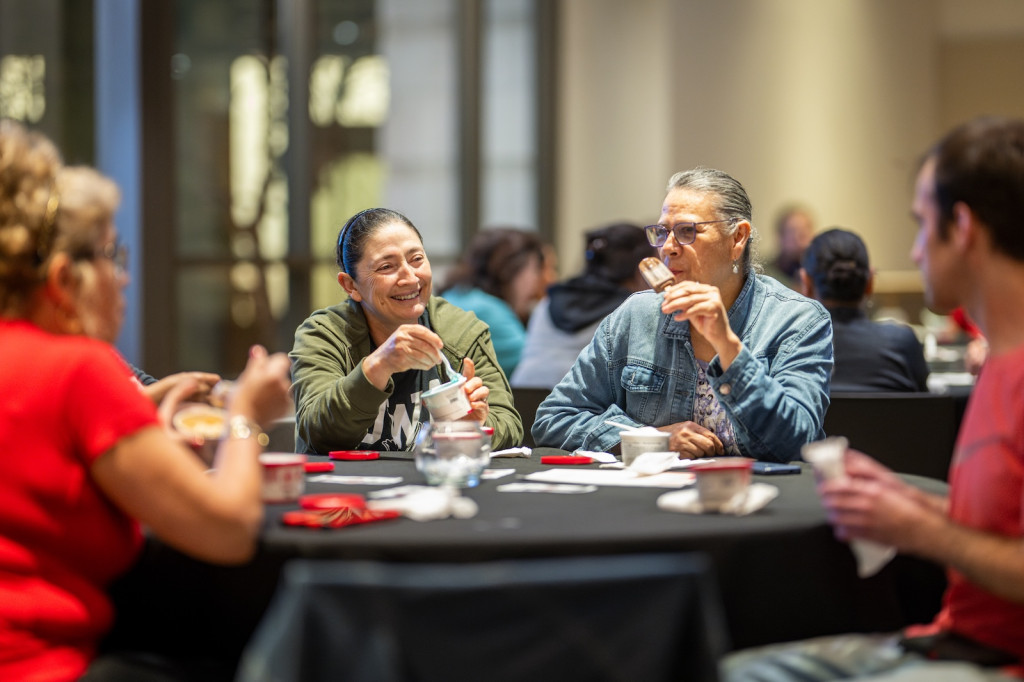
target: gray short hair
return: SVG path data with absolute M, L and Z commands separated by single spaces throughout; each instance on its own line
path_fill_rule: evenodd
M 690 170 L 675 173 L 669 180 L 666 192 L 682 189 L 715 196 L 715 212 L 719 219 L 732 219 L 745 220 L 751 224 L 751 232 L 743 256 L 744 265 L 748 270 L 756 268 L 756 249 L 755 242 L 757 234 L 752 222 L 752 205 L 745 189 L 738 181 L 723 171 L 699 166 Z M 736 230 L 736 226 L 733 222 L 729 228 L 729 234 Z

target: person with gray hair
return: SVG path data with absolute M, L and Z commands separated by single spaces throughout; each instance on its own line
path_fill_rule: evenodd
M 686 459 L 727 454 L 782 462 L 798 459 L 801 445 L 821 437 L 832 366 L 832 327 L 826 309 L 770 278 L 754 273 L 752 207 L 743 185 L 721 170 L 700 167 L 671 176 L 658 223 L 644 228 L 649 241 L 675 280 L 662 292 L 637 292 L 606 318 L 567 374 L 538 409 L 532 432 L 536 443 L 571 450 L 608 451 L 618 446 L 621 428 L 610 422 L 631 426 L 648 425 L 670 433 L 670 448 Z

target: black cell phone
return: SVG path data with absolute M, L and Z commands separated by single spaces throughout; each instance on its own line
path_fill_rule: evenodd
M 778 475 L 799 474 L 802 468 L 797 464 L 780 463 L 759 461 L 755 461 L 752 465 L 752 470 L 754 474 L 765 475 Z

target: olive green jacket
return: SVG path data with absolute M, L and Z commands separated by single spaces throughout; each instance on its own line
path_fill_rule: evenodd
M 314 312 L 296 331 L 294 345 L 291 352 L 293 389 L 296 407 L 296 451 L 325 454 L 332 450 L 356 448 L 373 424 L 382 405 L 395 389 L 392 380 L 383 391 L 372 385 L 362 371 L 362 360 L 374 350 L 361 304 L 349 299 L 337 305 Z M 488 402 L 490 409 L 485 425 L 494 427 L 493 449 L 501 449 L 520 445 L 523 440 L 523 427 L 519 414 L 515 411 L 509 384 L 497 361 L 488 326 L 471 313 L 458 308 L 439 297 L 433 296 L 428 301 L 427 310 L 430 326 L 444 341 L 443 352 L 457 370 L 466 356 L 473 360 L 476 374 L 489 389 Z

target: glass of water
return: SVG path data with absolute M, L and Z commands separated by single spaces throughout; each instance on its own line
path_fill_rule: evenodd
M 458 487 L 473 487 L 479 483 L 481 473 L 489 465 L 490 447 L 486 441 L 482 427 L 475 421 L 442 421 L 424 423 L 418 435 L 413 450 L 417 469 L 424 475 L 428 484 Z

